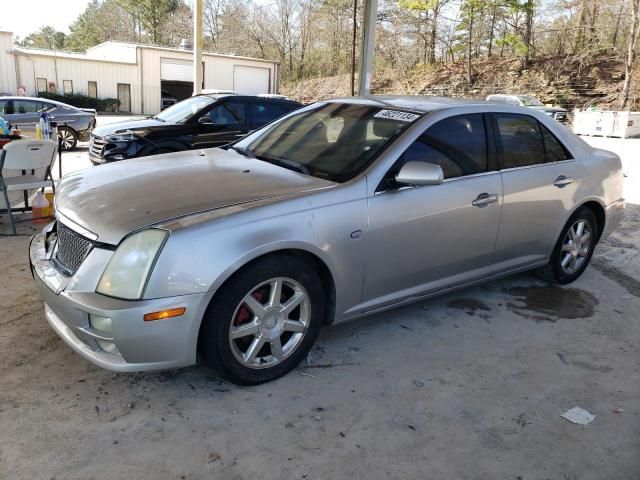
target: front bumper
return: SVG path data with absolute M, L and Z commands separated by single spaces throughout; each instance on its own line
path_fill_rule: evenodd
M 77 353 L 95 365 L 114 371 L 125 372 L 153 370 L 193 365 L 196 361 L 197 339 L 201 320 L 209 300 L 207 293 L 138 301 L 129 301 L 116 299 L 95 293 L 95 286 L 88 291 L 85 284 L 83 289 L 76 277 L 86 280 L 95 276 L 96 262 L 92 257 L 97 248 L 91 252 L 81 267 L 71 279 L 62 276 L 51 264 L 47 257 L 43 233 L 34 237 L 30 245 L 30 264 L 37 287 L 45 303 L 45 316 L 52 329 Z M 178 307 L 187 307 L 184 315 L 164 320 L 145 322 L 142 317 L 147 313 Z M 90 322 L 90 314 L 111 318 L 112 332 L 105 332 L 93 329 Z M 98 341 L 115 343 L 119 354 L 108 353 L 101 348 Z

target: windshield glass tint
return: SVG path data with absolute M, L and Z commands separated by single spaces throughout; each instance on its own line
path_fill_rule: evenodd
M 543 104 L 537 99 L 533 97 L 529 96 L 518 96 L 519 100 L 526 106 L 543 106 Z
M 239 142 L 236 146 L 245 150 L 249 154 L 263 160 L 282 165 L 294 163 L 299 166 L 298 170 L 319 177 L 338 182 L 347 181 L 362 172 L 393 139 L 410 125 L 410 121 L 384 114 L 380 108 L 365 105 L 330 103 L 292 115 Z M 412 120 L 419 117 L 414 114 L 407 114 Z
M 159 113 L 159 114 L 155 117 L 170 123 L 182 123 L 192 117 L 201 110 L 215 102 L 216 99 L 206 96 L 195 96 L 175 104 Z

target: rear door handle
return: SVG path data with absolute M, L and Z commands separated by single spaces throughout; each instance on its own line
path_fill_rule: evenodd
M 559 188 L 562 188 L 570 184 L 574 181 L 573 178 L 565 176 L 566 175 L 561 175 L 557 177 L 553 183 L 553 185 Z
M 498 202 L 498 194 L 481 193 L 476 199 L 472 201 L 472 205 L 481 208 L 487 206 L 492 203 Z

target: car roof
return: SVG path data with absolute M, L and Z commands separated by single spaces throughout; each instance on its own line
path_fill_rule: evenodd
M 241 99 L 254 99 L 262 101 L 266 101 L 276 103 L 291 103 L 301 105 L 300 102 L 295 101 L 288 98 L 285 99 L 281 98 L 276 98 L 266 97 L 255 95 L 249 95 L 227 94 L 214 94 L 202 93 L 194 96 L 206 96 L 211 98 L 217 100 L 224 98 Z
M 347 103 L 367 105 L 383 108 L 401 109 L 424 113 L 443 108 L 448 108 L 456 106 L 486 105 L 486 100 L 478 100 L 458 98 L 431 96 L 413 95 L 415 96 L 368 96 L 346 97 L 327 100 L 328 102 Z
M 79 108 L 65 103 L 50 99 L 46 98 L 38 97 L 16 96 L 0 96 L 0 100 L 25 100 L 45 102 L 50 103 L 55 105 L 74 109 L 79 111 Z

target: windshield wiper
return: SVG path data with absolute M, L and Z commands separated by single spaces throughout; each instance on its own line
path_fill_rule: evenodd
M 255 158 L 285 168 L 296 171 L 303 174 L 308 175 L 312 175 L 310 169 L 304 164 L 289 159 L 269 157 L 257 156 L 256 154 Z
M 227 148 L 229 148 L 246 157 L 251 158 L 256 158 L 254 154 L 245 148 L 235 146 L 231 146 Z

